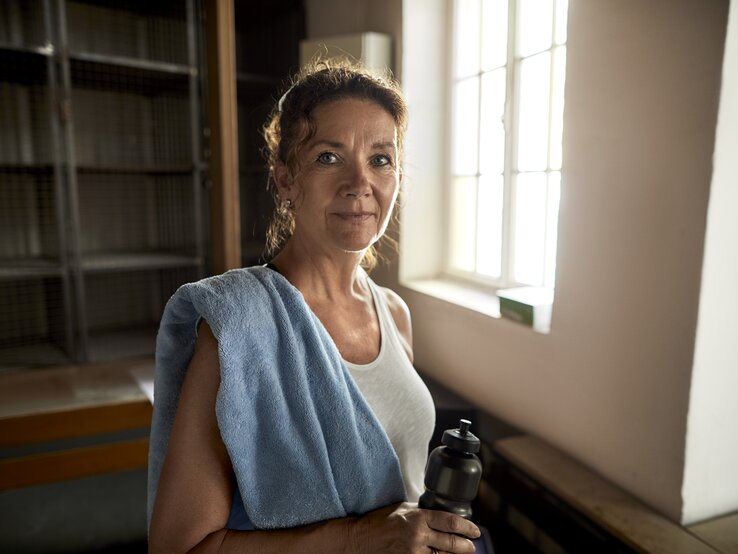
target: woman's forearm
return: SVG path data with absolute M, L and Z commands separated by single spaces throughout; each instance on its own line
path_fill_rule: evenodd
M 259 554 L 343 554 L 347 552 L 354 554 L 424 554 L 433 549 L 454 554 L 469 554 L 475 551 L 471 539 L 480 537 L 480 531 L 473 523 L 453 514 L 439 511 L 418 509 L 416 504 L 401 503 L 384 507 L 358 517 L 350 517 L 330 520 L 301 527 L 279 530 L 236 531 L 223 529 L 210 533 L 193 548 L 181 547 L 168 547 L 163 544 L 150 546 L 150 552 L 175 552 L 210 553 L 253 552 Z
M 347 552 L 361 554 L 367 551 L 366 544 L 361 546 L 357 529 L 359 517 L 346 517 L 288 529 L 270 530 L 239 531 L 224 529 L 210 534 L 189 552 L 196 553 L 234 553 L 253 552 L 261 554 L 304 554 L 308 553 L 343 554 Z

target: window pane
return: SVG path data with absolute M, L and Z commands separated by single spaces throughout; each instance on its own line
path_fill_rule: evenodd
M 556 10 L 555 33 L 555 37 L 554 39 L 556 44 L 562 44 L 566 42 L 567 38 L 567 28 L 568 6 L 568 0 L 556 0 Z
M 547 203 L 546 192 L 547 177 L 545 172 L 538 173 L 520 173 L 516 179 L 514 197 L 514 258 L 513 279 L 522 283 L 535 286 L 543 286 Z
M 547 169 L 550 69 L 550 52 L 545 52 L 522 61 L 520 65 L 519 97 L 518 118 L 519 126 L 517 146 L 517 170 L 522 171 L 538 171 Z
M 517 25 L 517 57 L 525 57 L 550 48 L 552 40 L 553 18 L 553 0 L 518 0 Z
M 477 229 L 477 247 L 476 252 L 477 272 L 490 277 L 499 278 L 501 274 L 502 221 L 503 217 L 503 175 L 490 175 L 480 177 L 478 196 Z
M 482 83 L 481 119 L 479 161 L 480 173 L 485 174 L 493 173 L 500 174 L 504 172 L 505 143 L 504 112 L 505 108 L 506 78 L 506 71 L 503 67 L 492 72 L 483 74 Z
M 468 271 L 474 271 L 475 257 L 476 206 L 477 200 L 476 189 L 477 181 L 476 177 L 454 178 L 451 197 L 451 215 L 450 260 L 453 268 Z
M 550 162 L 550 169 L 561 169 L 562 158 L 563 122 L 566 64 L 566 47 L 559 47 L 554 50 L 553 82 L 552 87 L 551 111 Z
M 555 275 L 557 243 L 558 218 L 560 198 L 560 188 L 561 174 L 558 172 L 551 172 L 548 177 L 548 209 L 546 236 L 545 270 L 544 281 L 544 286 L 553 288 L 555 283 Z
M 483 27 L 482 40 L 482 70 L 487 71 L 505 65 L 507 57 L 507 36 L 508 14 L 507 8 L 508 0 L 487 0 L 483 2 L 482 15 L 482 23 Z
M 479 78 L 475 77 L 460 81 L 454 89 L 453 140 L 453 155 L 452 174 L 457 175 L 475 175 L 478 170 L 478 137 L 479 115 Z
M 456 5 L 454 32 L 455 36 L 454 75 L 458 78 L 472 75 L 479 72 L 480 56 L 480 0 L 457 0 Z

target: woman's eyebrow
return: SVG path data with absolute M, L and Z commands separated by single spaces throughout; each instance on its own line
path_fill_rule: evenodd
M 325 140 L 318 140 L 310 145 L 310 148 L 320 147 L 325 146 L 338 149 L 344 147 L 343 143 L 333 141 Z
M 309 145 L 310 150 L 311 149 L 319 147 L 327 147 L 336 149 L 340 149 L 345 146 L 343 143 L 339 142 L 322 139 L 314 142 Z M 372 149 L 393 149 L 397 147 L 394 141 L 380 141 L 372 144 Z

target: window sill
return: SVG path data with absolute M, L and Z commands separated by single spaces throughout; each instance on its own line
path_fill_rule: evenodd
M 453 279 L 439 277 L 432 279 L 419 279 L 403 281 L 402 285 L 413 291 L 430 296 L 435 298 L 482 314 L 497 319 L 501 318 L 499 306 L 499 300 L 493 290 L 486 289 Z
M 515 325 L 525 327 L 537 333 L 544 334 L 550 334 L 550 308 L 548 318 L 543 321 L 537 321 L 533 326 L 522 323 L 502 314 L 500 310 L 500 301 L 494 290 L 447 277 L 438 277 L 431 279 L 419 279 L 402 281 L 402 285 L 411 290 L 449 303 L 495 319 L 502 319 Z

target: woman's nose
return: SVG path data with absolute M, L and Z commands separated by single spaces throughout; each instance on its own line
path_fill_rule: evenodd
M 351 172 L 341 191 L 341 195 L 346 198 L 361 198 L 370 195 L 372 190 L 371 181 L 368 170 L 361 167 L 356 167 Z

